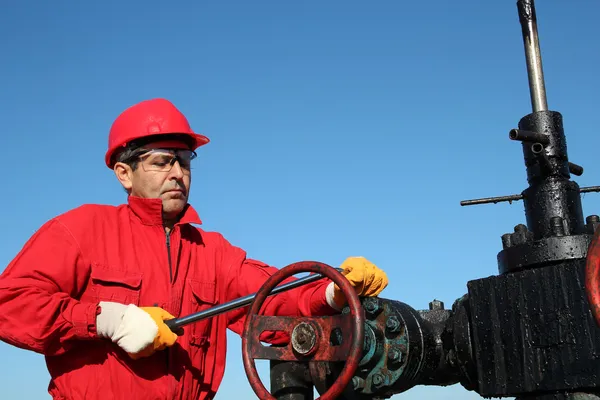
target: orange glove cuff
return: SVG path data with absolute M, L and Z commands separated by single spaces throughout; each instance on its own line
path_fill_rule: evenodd
M 175 317 L 163 309 L 158 307 L 141 307 L 139 308 L 149 314 L 158 327 L 158 332 L 152 344 L 147 347 L 140 352 L 129 355 L 134 359 L 151 356 L 154 352 L 162 350 L 175 344 L 178 337 L 164 322 L 166 320 L 175 318 Z
M 388 286 L 388 279 L 385 272 L 363 257 L 349 257 L 344 261 L 340 267 L 343 271 L 342 273 L 354 288 L 358 296 L 366 297 L 377 296 Z M 346 303 L 346 299 L 341 290 L 335 283 L 334 285 L 334 295 L 333 300 L 341 309 Z

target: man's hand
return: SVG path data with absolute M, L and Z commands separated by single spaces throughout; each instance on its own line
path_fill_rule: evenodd
M 156 307 L 139 307 L 111 302 L 100 302 L 101 312 L 97 317 L 96 322 L 98 335 L 111 340 L 124 350 L 134 359 L 150 356 L 155 352 L 173 345 L 177 339 L 177 335 L 171 331 L 164 321 L 174 317 L 163 309 Z
M 358 295 L 366 297 L 379 295 L 385 288 L 388 284 L 388 279 L 385 272 L 363 257 L 349 257 L 340 266 L 343 270 L 343 274 L 353 287 Z M 335 283 L 331 282 L 326 289 L 326 296 L 328 304 L 333 308 L 340 310 L 346 305 L 347 301 L 341 290 Z

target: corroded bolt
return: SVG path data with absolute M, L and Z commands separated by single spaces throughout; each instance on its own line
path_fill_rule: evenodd
M 360 391 L 364 389 L 365 387 L 365 383 L 364 379 L 360 378 L 361 377 L 354 376 L 352 380 L 353 388 L 356 391 Z
M 367 313 L 374 314 L 379 310 L 379 305 L 377 301 L 376 300 L 371 298 L 367 298 L 366 300 L 365 298 L 363 305 Z
M 386 322 L 386 328 L 391 332 L 397 332 L 400 328 L 400 323 L 396 316 L 390 316 Z
M 381 373 L 377 373 L 373 375 L 372 380 L 373 384 L 375 387 L 379 387 L 383 385 L 384 381 L 384 378 L 382 374 Z
M 395 348 L 391 348 L 389 351 L 388 356 L 389 360 L 394 363 L 399 362 L 400 362 L 402 357 L 402 353 L 397 349 Z
M 306 343 L 306 337 L 304 333 L 299 333 L 296 339 L 299 344 L 303 344 Z

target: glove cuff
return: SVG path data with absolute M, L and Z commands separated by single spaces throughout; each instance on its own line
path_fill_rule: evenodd
M 96 329 L 99 337 L 111 339 L 120 324 L 124 313 L 127 307 L 126 305 L 114 302 L 98 302 L 101 309 L 99 314 L 96 318 Z
M 158 333 L 158 327 L 149 314 L 136 306 L 132 304 L 126 305 L 110 302 L 100 302 L 101 312 L 97 318 L 97 326 L 98 336 L 108 338 L 128 353 L 138 353 L 149 345 L 153 343 Z
M 326 288 L 325 293 L 327 304 L 332 308 L 338 311 L 341 311 L 342 307 L 339 307 L 335 301 L 336 293 L 335 283 L 334 282 L 330 282 Z

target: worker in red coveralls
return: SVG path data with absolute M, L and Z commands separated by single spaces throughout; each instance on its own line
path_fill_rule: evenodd
M 243 250 L 232 245 L 219 233 L 205 231 L 193 225 L 201 223 L 199 216 L 187 202 L 191 179 L 190 167 L 197 148 L 209 142 L 207 137 L 193 132 L 185 116 L 168 100 L 154 98 L 126 109 L 114 122 L 110 130 L 105 161 L 128 194 L 127 205 L 84 205 L 51 219 L 34 234 L 0 277 L 0 339 L 15 346 L 45 355 L 51 379 L 48 391 L 54 399 L 85 400 L 209 399 L 214 397 L 224 375 L 227 328 L 241 335 L 246 309 L 240 309 L 186 326 L 184 334 L 178 336 L 163 323 L 174 316 L 187 315 L 256 292 L 276 269 L 246 256 Z M 264 314 L 296 316 L 328 315 L 340 310 L 346 300 L 334 282 L 323 280 L 268 298 Z M 363 257 L 350 257 L 341 265 L 348 280 L 360 296 L 377 296 L 388 284 L 386 274 Z

